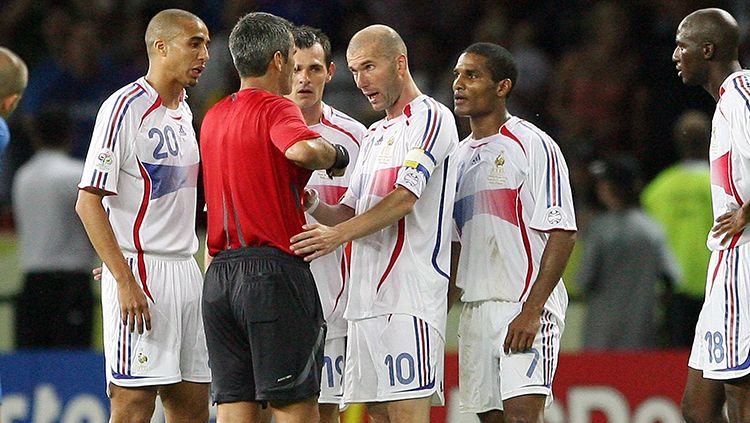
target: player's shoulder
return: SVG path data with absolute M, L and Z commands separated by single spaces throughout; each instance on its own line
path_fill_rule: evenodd
M 154 89 L 146 82 L 143 77 L 122 87 L 111 94 L 103 104 L 102 109 L 112 109 L 114 114 L 126 114 L 139 113 L 147 110 L 155 104 L 159 99 L 158 95 Z
M 429 96 L 422 94 L 410 102 L 404 109 L 404 113 L 411 119 L 420 117 L 426 119 L 435 119 L 443 115 L 443 116 L 448 115 L 452 118 L 452 112 L 446 106 Z
M 358 143 L 362 140 L 367 132 L 367 128 L 357 120 L 327 104 L 323 104 L 323 118 L 321 123 L 332 128 L 345 133 L 354 137 Z
M 740 70 L 742 71 L 735 72 L 727 77 L 720 88 L 720 94 L 721 102 L 724 103 L 731 100 L 734 103 L 739 103 L 743 108 L 746 103 L 750 101 L 750 70 Z
M 552 137 L 533 123 L 513 115 L 500 129 L 500 135 L 517 143 L 525 150 L 543 149 L 548 150 L 551 148 L 557 148 L 557 144 Z

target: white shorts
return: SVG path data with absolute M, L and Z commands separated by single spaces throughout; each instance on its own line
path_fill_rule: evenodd
M 696 327 L 696 331 L 688 366 L 702 371 L 705 378 L 715 380 L 729 380 L 739 378 L 750 374 L 750 317 L 747 313 L 750 308 L 750 244 L 744 244 L 734 248 L 713 252 L 709 264 L 705 300 Z
M 552 404 L 552 383 L 558 360 L 560 337 L 565 324 L 547 310 L 542 313 L 540 330 L 535 337 L 532 348 L 526 352 L 505 354 L 503 347 L 508 325 L 520 312 L 522 304 L 498 301 L 481 301 L 465 303 L 462 311 L 458 330 L 459 352 L 459 411 L 466 413 L 480 413 L 495 409 L 503 411 L 503 400 L 525 395 L 536 394 L 547 396 L 545 406 Z
M 433 404 L 440 405 L 444 404 L 443 385 L 444 351 L 444 341 L 439 332 L 424 321 L 414 316 L 402 314 L 393 314 L 349 322 L 348 330 L 344 386 L 344 403 L 380 402 L 432 397 Z
M 343 378 L 345 362 L 346 337 L 340 337 L 332 339 L 326 339 L 324 350 L 324 364 L 322 369 L 321 382 L 321 389 L 318 402 L 328 404 L 342 404 L 343 396 Z
M 104 266 L 101 281 L 104 342 L 107 382 L 124 387 L 156 386 L 186 381 L 206 384 L 211 381 L 205 335 L 201 313 L 202 275 L 194 259 L 166 260 L 146 257 L 144 261 L 146 281 L 144 290 L 147 294 L 151 319 L 151 330 L 140 335 L 135 331 L 131 333 L 122 322 L 117 294 L 117 284 L 109 270 Z M 142 276 L 139 272 L 136 258 L 126 257 L 137 281 L 143 285 Z

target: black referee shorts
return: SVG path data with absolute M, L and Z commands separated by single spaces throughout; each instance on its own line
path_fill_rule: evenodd
M 212 375 L 212 399 L 215 404 L 242 401 L 292 401 L 303 400 L 319 393 L 326 327 L 316 286 L 308 264 L 298 257 L 292 256 L 273 247 L 249 247 L 222 251 L 213 260 L 206 274 L 203 292 L 203 316 Z

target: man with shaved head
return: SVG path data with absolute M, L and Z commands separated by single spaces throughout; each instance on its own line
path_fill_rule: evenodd
M 1 162 L 3 153 L 10 141 L 10 132 L 6 120 L 15 109 L 26 87 L 28 79 L 28 71 L 25 62 L 12 51 L 10 49 L 0 46 L 0 169 L 3 167 Z M 2 401 L 2 388 L 0 384 L 0 404 Z M 3 420 L 0 415 L 0 422 Z
M 385 117 L 371 126 L 361 145 L 360 155 L 346 192 L 338 204 L 332 206 L 316 199 L 312 215 L 319 223 L 305 225 L 305 231 L 292 238 L 292 249 L 309 262 L 352 240 L 349 298 L 344 316 L 348 322 L 344 393 L 345 403 L 366 403 L 372 420 L 378 422 L 429 422 L 431 401 L 443 403 L 443 368 L 448 279 L 450 263 L 451 219 L 457 170 L 451 163 L 451 156 L 458 144 L 455 121 L 449 109 L 420 92 L 410 74 L 406 47 L 400 36 L 388 26 L 372 25 L 355 34 L 347 48 L 347 62 L 356 84 L 376 111 L 385 111 Z
M 708 236 L 707 245 L 712 252 L 708 270 L 704 304 L 699 317 L 689 362 L 688 377 L 682 404 L 684 418 L 689 422 L 724 421 L 722 406 L 726 399 L 729 422 L 749 421 L 750 417 L 750 318 L 747 312 L 750 308 L 750 233 L 746 230 L 750 217 L 750 131 L 750 72 L 741 68 L 738 58 L 738 49 L 740 34 L 736 20 L 724 10 L 712 8 L 695 11 L 683 19 L 676 32 L 676 47 L 672 57 L 679 75 L 685 84 L 702 86 L 718 103 L 713 117 L 709 156 L 711 171 L 711 192 L 715 224 Z
M 203 21 L 192 13 L 170 8 L 154 15 L 147 28 L 145 38 L 149 62 L 147 75 L 113 93 L 100 107 L 80 183 L 76 208 L 92 244 L 104 263 L 101 278 L 107 389 L 111 403 L 111 422 L 148 422 L 153 414 L 156 396 L 160 395 L 168 422 L 205 422 L 208 418 L 208 384 L 211 380 L 201 310 L 202 275 L 193 257 L 198 248 L 195 219 L 199 149 L 192 123 L 192 114 L 185 100 L 185 87 L 196 85 L 208 59 L 209 32 Z
M 27 67 L 24 61 L 12 51 L 4 47 L 0 47 L 0 157 L 10 141 L 10 133 L 6 120 L 15 109 L 22 96 L 27 84 L 28 78 L 28 72 Z

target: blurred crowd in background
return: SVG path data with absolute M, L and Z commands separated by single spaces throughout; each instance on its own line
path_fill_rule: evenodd
M 15 170 L 30 158 L 41 137 L 53 135 L 68 138 L 74 158 L 85 156 L 99 106 L 113 91 L 145 74 L 148 67 L 143 36 L 147 22 L 157 11 L 175 6 L 198 14 L 209 27 L 211 39 L 209 64 L 197 87 L 187 90 L 197 129 L 206 110 L 222 97 L 238 89 L 239 83 L 227 46 L 228 33 L 242 14 L 260 10 L 280 15 L 296 23 L 320 28 L 331 37 L 337 69 L 324 100 L 368 125 L 382 116 L 373 112 L 363 95 L 356 88 L 345 61 L 346 43 L 356 31 L 372 23 L 385 23 L 400 33 L 407 45 L 410 66 L 421 90 L 452 108 L 452 69 L 461 50 L 475 41 L 492 41 L 509 49 L 517 60 L 520 75 L 510 99 L 509 111 L 544 128 L 560 145 L 568 162 L 583 243 L 588 223 L 609 208 L 597 195 L 597 179 L 591 165 L 599 160 L 628 156 L 636 164 L 629 177 L 644 184 L 680 159 L 674 128 L 680 116 L 691 108 L 711 116 L 715 104 L 701 87 L 683 87 L 671 59 L 676 27 L 684 16 L 700 7 L 722 7 L 738 18 L 743 36 L 741 63 L 750 65 L 750 2 L 743 0 L 708 1 L 692 0 L 574 0 L 552 1 L 524 0 L 185 0 L 3 0 L 0 16 L 0 43 L 19 53 L 30 68 L 30 82 L 19 108 L 9 122 L 13 136 L 0 174 L 0 229 L 13 230 L 11 188 Z M 468 135 L 468 121 L 458 118 L 461 138 Z M 59 127 L 40 131 L 40 118 Z M 571 285 L 574 298 L 584 295 Z

